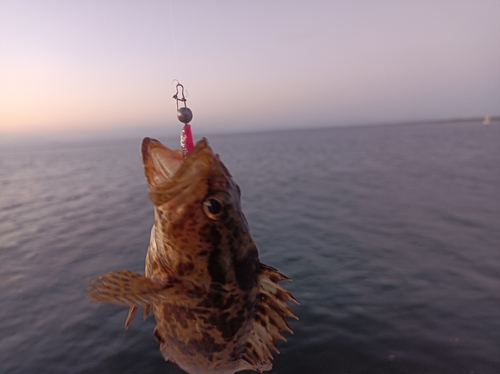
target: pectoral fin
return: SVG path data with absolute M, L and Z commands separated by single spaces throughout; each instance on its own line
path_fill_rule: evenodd
M 161 280 L 155 280 L 127 270 L 117 271 L 111 271 L 93 280 L 87 288 L 87 297 L 92 301 L 103 302 L 132 307 L 144 306 L 145 310 L 144 316 L 146 316 L 154 302 L 163 301 L 173 297 L 177 300 L 185 298 L 198 297 L 206 293 L 205 289 L 195 286 L 192 282 L 174 277 L 166 277 Z M 129 324 L 134 315 L 136 310 L 130 309 L 126 324 Z
M 116 272 L 109 272 L 93 280 L 87 288 L 87 297 L 92 301 L 113 303 L 114 304 L 133 307 L 145 306 L 161 300 L 167 296 L 160 292 L 170 285 L 159 283 L 137 273 L 126 270 Z M 136 311 L 131 309 L 129 319 L 131 320 Z

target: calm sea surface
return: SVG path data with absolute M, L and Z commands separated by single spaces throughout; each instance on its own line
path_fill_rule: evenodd
M 263 262 L 278 268 L 294 280 L 287 286 L 302 304 L 293 307 L 301 320 L 290 322 L 295 334 L 279 346 L 272 373 L 341 373 L 410 373 L 496 374 L 500 372 L 500 124 L 484 126 L 474 122 L 429 125 L 359 127 L 211 136 L 209 140 L 241 187 L 243 205 Z M 154 319 L 136 317 L 128 331 L 123 330 L 128 308 L 88 302 L 84 293 L 90 279 L 109 270 L 129 269 L 142 272 L 153 216 L 139 154 L 140 138 L 122 142 L 7 148 L 0 149 L 0 373 L 183 373 L 173 364 L 164 362 L 153 337 Z M 177 147 L 176 139 L 160 139 L 171 147 Z

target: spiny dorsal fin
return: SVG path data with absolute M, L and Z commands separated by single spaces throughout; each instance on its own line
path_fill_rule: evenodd
M 293 318 L 298 319 L 286 302 L 292 301 L 299 305 L 299 303 L 286 289 L 277 283 L 282 280 L 291 280 L 268 265 L 261 264 L 261 272 L 259 275 L 259 290 L 258 301 L 255 315 L 242 359 L 250 364 L 254 370 L 263 371 L 271 370 L 272 366 L 271 362 L 272 358 L 271 350 L 279 353 L 275 343 L 279 339 L 287 341 L 280 331 L 287 331 L 293 333 L 286 321 L 286 318 Z

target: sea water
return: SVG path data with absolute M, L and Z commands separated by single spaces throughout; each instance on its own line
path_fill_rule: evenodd
M 439 373 L 496 374 L 500 372 L 500 126 L 460 122 L 441 124 L 348 127 L 209 136 L 209 141 L 241 187 L 243 207 L 260 252 L 260 261 L 275 267 L 294 280 L 285 285 L 302 304 L 292 307 L 301 320 L 289 322 L 295 333 L 277 345 L 282 354 L 275 355 L 273 373 L 340 373 Z M 139 152 L 141 138 L 124 141 L 4 147 L 0 151 L 0 373 L 183 373 L 178 367 L 163 360 L 153 337 L 154 318 L 150 316 L 144 323 L 138 314 L 127 331 L 123 330 L 128 308 L 90 302 L 84 296 L 89 280 L 107 271 L 125 269 L 142 272 L 153 218 Z M 168 147 L 178 147 L 177 139 L 161 139 Z

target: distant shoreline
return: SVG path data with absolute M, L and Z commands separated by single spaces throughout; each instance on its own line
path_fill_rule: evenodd
M 461 122 L 482 122 L 485 117 L 474 117 L 470 118 L 456 118 L 437 120 L 423 120 L 419 121 L 397 122 L 386 122 L 388 123 L 380 122 L 381 123 L 359 124 L 362 125 L 410 125 L 433 124 L 441 124 Z M 496 121 L 500 121 L 500 115 L 498 116 L 489 116 L 492 122 Z
M 84 131 L 78 130 L 74 132 L 68 131 L 61 132 L 55 131 L 49 131 L 45 133 L 5 133 L 0 131 L 0 146 L 4 147 L 22 144 L 42 144 L 65 145 L 70 146 L 82 142 L 97 141 L 105 143 L 111 140 L 121 141 L 124 140 L 130 140 L 147 136 L 173 139 L 178 137 L 178 132 L 171 127 L 159 125 L 155 126 L 133 127 L 106 129 L 95 129 Z M 317 129 L 326 129 L 354 127 L 393 126 L 404 126 L 434 124 L 437 125 L 443 124 L 475 122 L 481 125 L 485 117 L 470 117 L 468 118 L 457 118 L 409 121 L 403 122 L 392 121 L 384 122 L 368 122 L 336 124 L 318 124 L 312 127 L 298 127 L 292 126 L 288 127 L 264 128 L 260 127 L 254 128 L 247 126 L 235 129 L 225 128 L 227 129 L 216 128 L 209 130 L 205 125 L 203 129 L 203 136 L 269 132 L 296 131 L 305 131 Z M 490 116 L 491 122 L 500 122 L 500 115 Z

